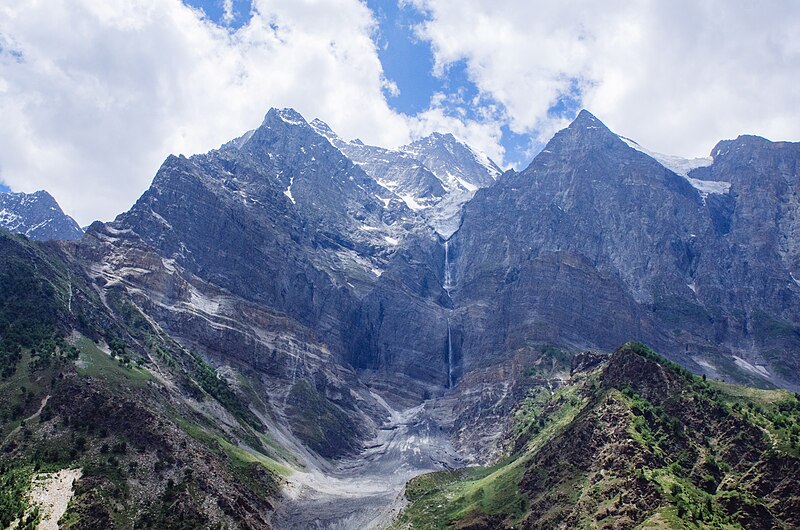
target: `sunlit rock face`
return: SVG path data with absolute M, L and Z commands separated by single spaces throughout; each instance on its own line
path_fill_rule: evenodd
M 702 163 L 647 153 L 627 139 L 621 139 L 585 110 L 570 127 L 558 133 L 525 171 L 501 179 L 495 186 L 480 192 L 466 207 L 462 226 L 451 242 L 457 282 L 453 297 L 466 330 L 462 350 L 467 367 L 481 364 L 488 355 L 516 350 L 533 341 L 608 349 L 628 337 L 644 340 L 696 371 L 763 384 L 796 385 L 800 346 L 797 230 L 800 145 L 747 137 L 719 143 Z
M 631 140 L 619 137 L 585 110 L 568 128 L 558 133 L 525 171 L 501 173 L 496 164 L 449 135 L 434 134 L 394 151 L 342 139 L 319 119 L 309 123 L 292 109 L 272 109 L 260 127 L 202 156 L 167 158 L 152 185 L 132 209 L 104 228 L 110 238 L 131 233 L 167 263 L 238 299 L 288 319 L 309 330 L 336 360 L 353 368 L 403 377 L 411 386 L 452 388 L 465 373 L 545 344 L 574 348 L 610 349 L 630 339 L 642 340 L 696 371 L 758 384 L 795 385 L 799 357 L 800 257 L 798 253 L 797 144 L 772 142 L 750 136 L 719 143 L 707 159 L 685 160 L 649 152 Z

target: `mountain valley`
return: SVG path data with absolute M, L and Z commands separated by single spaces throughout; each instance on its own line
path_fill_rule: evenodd
M 586 110 L 554 137 L 524 171 L 506 170 L 450 134 L 436 133 L 394 150 L 342 139 L 321 120 L 309 121 L 292 109 L 270 109 L 260 127 L 203 155 L 168 157 L 139 201 L 113 221 L 35 238 L 20 212 L 0 235 L 0 437 L 0 524 L 33 529 L 43 513 L 26 500 L 32 479 L 80 467 L 61 528 L 790 528 L 800 526 L 800 404 L 796 393 L 800 388 L 800 145 L 747 136 L 720 142 L 708 158 L 689 161 L 652 153 L 613 132 Z

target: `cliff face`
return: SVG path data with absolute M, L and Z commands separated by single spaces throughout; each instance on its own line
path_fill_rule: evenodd
M 625 337 L 636 337 L 659 347 L 665 354 L 696 370 L 718 375 L 759 378 L 759 371 L 776 384 L 790 384 L 796 369 L 800 291 L 795 272 L 798 177 L 798 145 L 745 137 L 718 145 L 713 152 L 713 164 L 679 175 L 608 130 L 603 124 L 584 110 L 571 126 L 557 134 L 524 172 L 501 179 L 497 185 L 480 192 L 466 207 L 462 227 L 450 243 L 457 283 L 453 295 L 459 314 L 472 325 L 464 338 L 463 353 L 466 365 L 477 364 L 484 355 L 513 349 L 528 340 L 610 348 Z
M 272 109 L 260 127 L 208 154 L 166 160 L 151 187 L 130 211 L 94 233 L 133 234 L 169 271 L 175 267 L 248 303 L 285 316 L 314 333 L 336 358 L 358 369 L 402 375 L 424 386 L 452 387 L 465 372 L 506 359 L 514 351 L 550 344 L 573 348 L 611 348 L 632 338 L 643 340 L 693 370 L 761 385 L 794 386 L 798 366 L 800 293 L 797 244 L 798 145 L 747 137 L 719 143 L 709 159 L 686 161 L 649 152 L 609 130 L 584 110 L 570 127 L 558 133 L 525 171 L 498 176 L 497 167 L 448 135 L 435 135 L 395 151 L 344 141 L 318 119 L 309 124 L 295 111 Z M 126 275 L 138 267 L 110 246 L 100 253 L 118 257 L 103 259 Z M 455 219 L 457 232 L 446 240 L 442 236 L 441 216 Z

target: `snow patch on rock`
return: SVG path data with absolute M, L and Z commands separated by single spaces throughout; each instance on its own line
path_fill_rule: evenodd
M 688 159 L 673 155 L 667 155 L 648 150 L 636 142 L 623 136 L 618 137 L 630 147 L 647 155 L 659 162 L 663 166 L 677 174 L 686 177 L 691 170 L 712 165 L 714 161 L 712 157 L 701 157 L 692 159 Z
M 283 193 L 292 203 L 292 204 L 296 204 L 296 200 L 294 198 L 292 194 L 292 188 L 294 180 L 294 177 L 292 177 L 291 176 L 289 185 L 287 188 Z

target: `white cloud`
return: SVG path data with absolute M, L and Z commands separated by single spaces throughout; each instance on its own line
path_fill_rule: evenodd
M 480 101 L 465 101 L 457 94 L 436 93 L 432 98 L 431 103 L 428 109 L 407 120 L 411 135 L 414 139 L 427 135 L 432 132 L 451 133 L 469 145 L 484 152 L 497 163 L 502 164 L 506 154 L 501 144 L 501 129 L 505 117 L 490 105 Z M 465 108 L 468 104 L 476 109 L 477 119 L 469 119 Z
M 795 1 L 758 2 L 719 0 L 704 1 L 636 2 L 582 0 L 571 2 L 531 2 L 524 0 L 413 0 L 414 5 L 428 12 L 430 20 L 419 28 L 420 37 L 430 41 L 435 51 L 436 67 L 441 70 L 460 60 L 466 60 L 468 74 L 482 92 L 503 104 L 514 131 L 536 133 L 545 139 L 563 124 L 563 117 L 554 118 L 547 113 L 560 97 L 579 86 L 581 103 L 614 129 L 656 150 L 687 156 L 706 155 L 717 140 L 748 132 L 776 139 L 800 140 L 800 89 L 800 8 Z
M 467 75 L 479 88 L 478 100 L 460 100 L 462 93 L 437 94 L 426 111 L 411 117 L 392 111 L 385 96 L 397 93 L 397 85 L 385 77 L 373 39 L 377 21 L 361 0 L 255 0 L 251 21 L 235 31 L 212 22 L 177 0 L 32 0 L 0 4 L 0 179 L 18 191 L 47 188 L 80 223 L 110 218 L 129 207 L 147 186 L 168 153 L 192 154 L 209 150 L 259 124 L 268 107 L 292 106 L 308 118 L 321 117 L 343 136 L 392 147 L 434 130 L 450 131 L 502 162 L 501 125 L 545 140 L 566 123 L 565 116 L 552 116 L 549 109 L 565 94 L 578 91 L 578 100 L 615 130 L 654 150 L 687 156 L 705 155 L 717 140 L 751 132 L 775 139 L 798 139 L 800 118 L 800 17 L 795 3 L 778 1 L 757 4 L 743 0 L 639 2 L 577 0 L 569 3 L 516 0 L 404 0 L 428 11 L 430 20 L 418 32 L 435 47 L 435 70 L 442 75 L 456 62 L 465 61 Z M 233 15 L 233 3 L 223 0 L 223 23 Z
M 234 11 L 233 0 L 223 0 L 223 16 L 222 16 L 224 23 L 229 25 L 233 21 L 235 16 Z
M 357 136 L 376 143 L 399 144 L 410 139 L 406 118 L 391 111 L 382 93 L 387 85 L 371 36 L 375 25 L 371 12 L 360 1 L 261 0 L 254 3 L 255 14 L 249 23 L 234 33 L 203 18 L 202 14 L 175 0 L 53 0 L 6 4 L 0 8 L 0 178 L 17 191 L 46 188 L 83 224 L 97 217 L 107 219 L 128 208 L 146 188 L 163 159 L 171 152 L 190 154 L 213 148 L 259 124 L 268 107 L 292 106 L 309 118 L 320 116 L 345 136 Z

